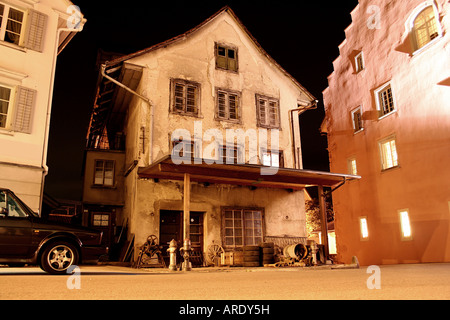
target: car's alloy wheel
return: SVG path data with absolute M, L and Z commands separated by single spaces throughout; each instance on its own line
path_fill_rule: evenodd
M 41 260 L 41 268 L 45 271 L 52 274 L 66 274 L 70 266 L 77 264 L 78 260 L 78 252 L 76 248 L 72 245 L 65 242 L 59 243 L 54 243 L 48 246 L 44 251 Z

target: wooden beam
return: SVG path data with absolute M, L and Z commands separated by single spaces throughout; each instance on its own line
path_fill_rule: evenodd
M 325 200 L 325 196 L 323 188 L 323 186 L 318 186 L 319 207 L 321 220 L 321 235 L 322 245 L 324 245 L 324 252 L 325 260 L 328 260 L 329 254 L 328 234 L 327 223 L 327 214 Z
M 183 217 L 184 221 L 183 228 L 183 234 L 184 238 L 183 241 L 190 238 L 190 193 L 191 187 L 190 174 L 186 173 L 184 175 L 184 188 L 183 209 Z

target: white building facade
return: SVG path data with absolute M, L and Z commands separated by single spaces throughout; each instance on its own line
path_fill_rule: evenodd
M 11 189 L 19 196 L 35 211 L 40 211 L 42 199 L 44 180 L 48 171 L 47 162 L 47 150 L 56 61 L 58 55 L 77 32 L 81 31 L 85 22 L 79 9 L 69 1 L 56 0 L 0 0 L 0 169 L 0 186 Z

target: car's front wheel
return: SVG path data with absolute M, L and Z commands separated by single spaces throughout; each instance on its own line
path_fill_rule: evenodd
M 50 244 L 45 248 L 43 253 L 41 257 L 40 265 L 43 270 L 51 274 L 67 274 L 67 270 L 73 265 L 77 265 L 79 256 L 77 248 L 73 245 L 67 242 L 55 242 Z

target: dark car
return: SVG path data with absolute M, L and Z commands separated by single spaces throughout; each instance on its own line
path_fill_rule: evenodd
M 29 264 L 38 265 L 45 271 L 51 274 L 66 274 L 70 267 L 82 263 L 94 263 L 98 261 L 99 257 L 106 254 L 108 249 L 101 246 L 102 232 L 88 228 L 53 222 L 42 219 L 15 195 L 11 190 L 0 188 L 0 264 L 5 264 L 12 266 Z

